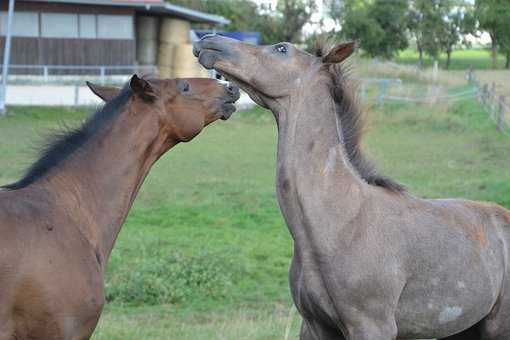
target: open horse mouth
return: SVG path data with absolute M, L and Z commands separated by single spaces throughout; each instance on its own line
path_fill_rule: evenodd
M 239 41 L 227 38 L 217 35 L 206 35 L 200 40 L 193 43 L 193 54 L 197 57 L 200 64 L 207 69 L 214 69 L 228 81 L 234 83 L 247 93 L 250 97 L 253 100 L 258 104 L 266 107 L 261 97 L 264 93 L 257 90 L 254 84 L 250 84 L 250 80 L 246 78 L 242 71 L 243 67 L 233 61 L 240 56 L 236 51 L 236 47 Z

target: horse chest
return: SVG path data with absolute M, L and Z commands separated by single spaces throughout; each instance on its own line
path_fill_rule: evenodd
M 320 273 L 313 269 L 313 265 L 307 261 L 303 261 L 294 256 L 290 270 L 290 283 L 292 295 L 297 308 L 304 317 L 310 319 L 319 320 L 329 326 L 335 327 L 337 318 L 333 303 L 330 298 L 326 288 L 322 280 Z

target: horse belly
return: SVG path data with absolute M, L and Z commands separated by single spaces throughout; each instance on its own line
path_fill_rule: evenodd
M 401 295 L 396 314 L 396 320 L 399 332 L 399 338 L 405 339 L 426 338 L 441 338 L 455 334 L 479 322 L 489 313 L 497 298 L 491 278 L 487 275 L 432 275 L 409 281 Z

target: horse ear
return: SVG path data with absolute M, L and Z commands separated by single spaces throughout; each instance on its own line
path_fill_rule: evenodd
M 116 87 L 103 86 L 94 84 L 90 82 L 86 81 L 87 86 L 88 86 L 91 91 L 105 102 L 109 101 L 115 97 L 120 93 L 121 89 Z
M 323 63 L 339 63 L 343 61 L 347 58 L 355 51 L 356 47 L 356 42 L 352 41 L 351 42 L 343 43 L 335 46 L 327 55 L 322 58 Z
M 135 74 L 136 75 L 133 75 L 130 81 L 130 87 L 133 92 L 137 95 L 143 99 L 147 101 L 153 101 L 157 96 L 152 86 L 148 81 L 144 79 L 139 77 Z

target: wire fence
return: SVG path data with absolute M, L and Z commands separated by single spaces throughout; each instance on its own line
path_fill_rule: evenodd
M 401 102 L 405 103 L 430 105 L 455 103 L 460 101 L 477 99 L 488 113 L 490 118 L 496 123 L 498 130 L 510 136 L 510 107 L 505 96 L 497 93 L 495 83 L 489 84 L 480 82 L 477 78 L 473 69 L 471 67 L 466 73 L 465 77 L 469 88 L 451 94 L 451 86 L 434 83 L 416 83 L 408 82 L 404 83 L 401 79 L 395 78 L 377 78 L 359 79 L 360 83 L 360 96 L 363 102 L 375 103 L 380 106 L 384 105 L 387 102 Z
M 478 90 L 474 87 L 454 93 L 449 93 L 449 87 L 437 84 L 419 84 L 405 83 L 397 78 L 380 79 L 380 78 L 360 79 L 360 96 L 363 101 L 374 101 L 379 105 L 383 105 L 387 102 L 392 102 L 390 101 L 423 104 L 429 104 L 450 103 L 475 98 L 478 96 Z
M 95 97 L 90 95 L 84 86 L 85 80 L 106 84 L 122 84 L 134 73 L 144 74 L 151 73 L 157 73 L 157 68 L 153 66 L 120 65 L 116 66 L 30 65 L 11 65 L 13 75 L 9 79 L 10 86 L 8 99 L 12 105 L 93 105 Z M 425 105 L 447 104 L 476 98 L 488 112 L 491 119 L 496 123 L 499 130 L 510 135 L 510 107 L 506 101 L 506 97 L 496 92 L 496 84 L 481 83 L 476 76 L 474 71 L 471 67 L 466 73 L 466 78 L 469 88 L 451 94 L 451 87 L 434 81 L 408 81 L 404 82 L 399 78 L 364 78 L 358 79 L 360 100 L 382 106 L 389 102 L 398 102 Z M 59 100 L 50 100 L 57 87 L 60 94 Z M 426 75 L 415 73 L 423 71 L 413 70 L 413 75 L 421 79 Z
M 504 95 L 499 95 L 496 90 L 496 83 L 494 82 L 490 85 L 487 83 L 483 83 L 478 80 L 472 67 L 466 72 L 466 78 L 469 84 L 473 85 L 477 92 L 477 98 L 487 111 L 490 117 L 497 125 L 498 129 L 508 135 L 510 135 L 510 108 Z

